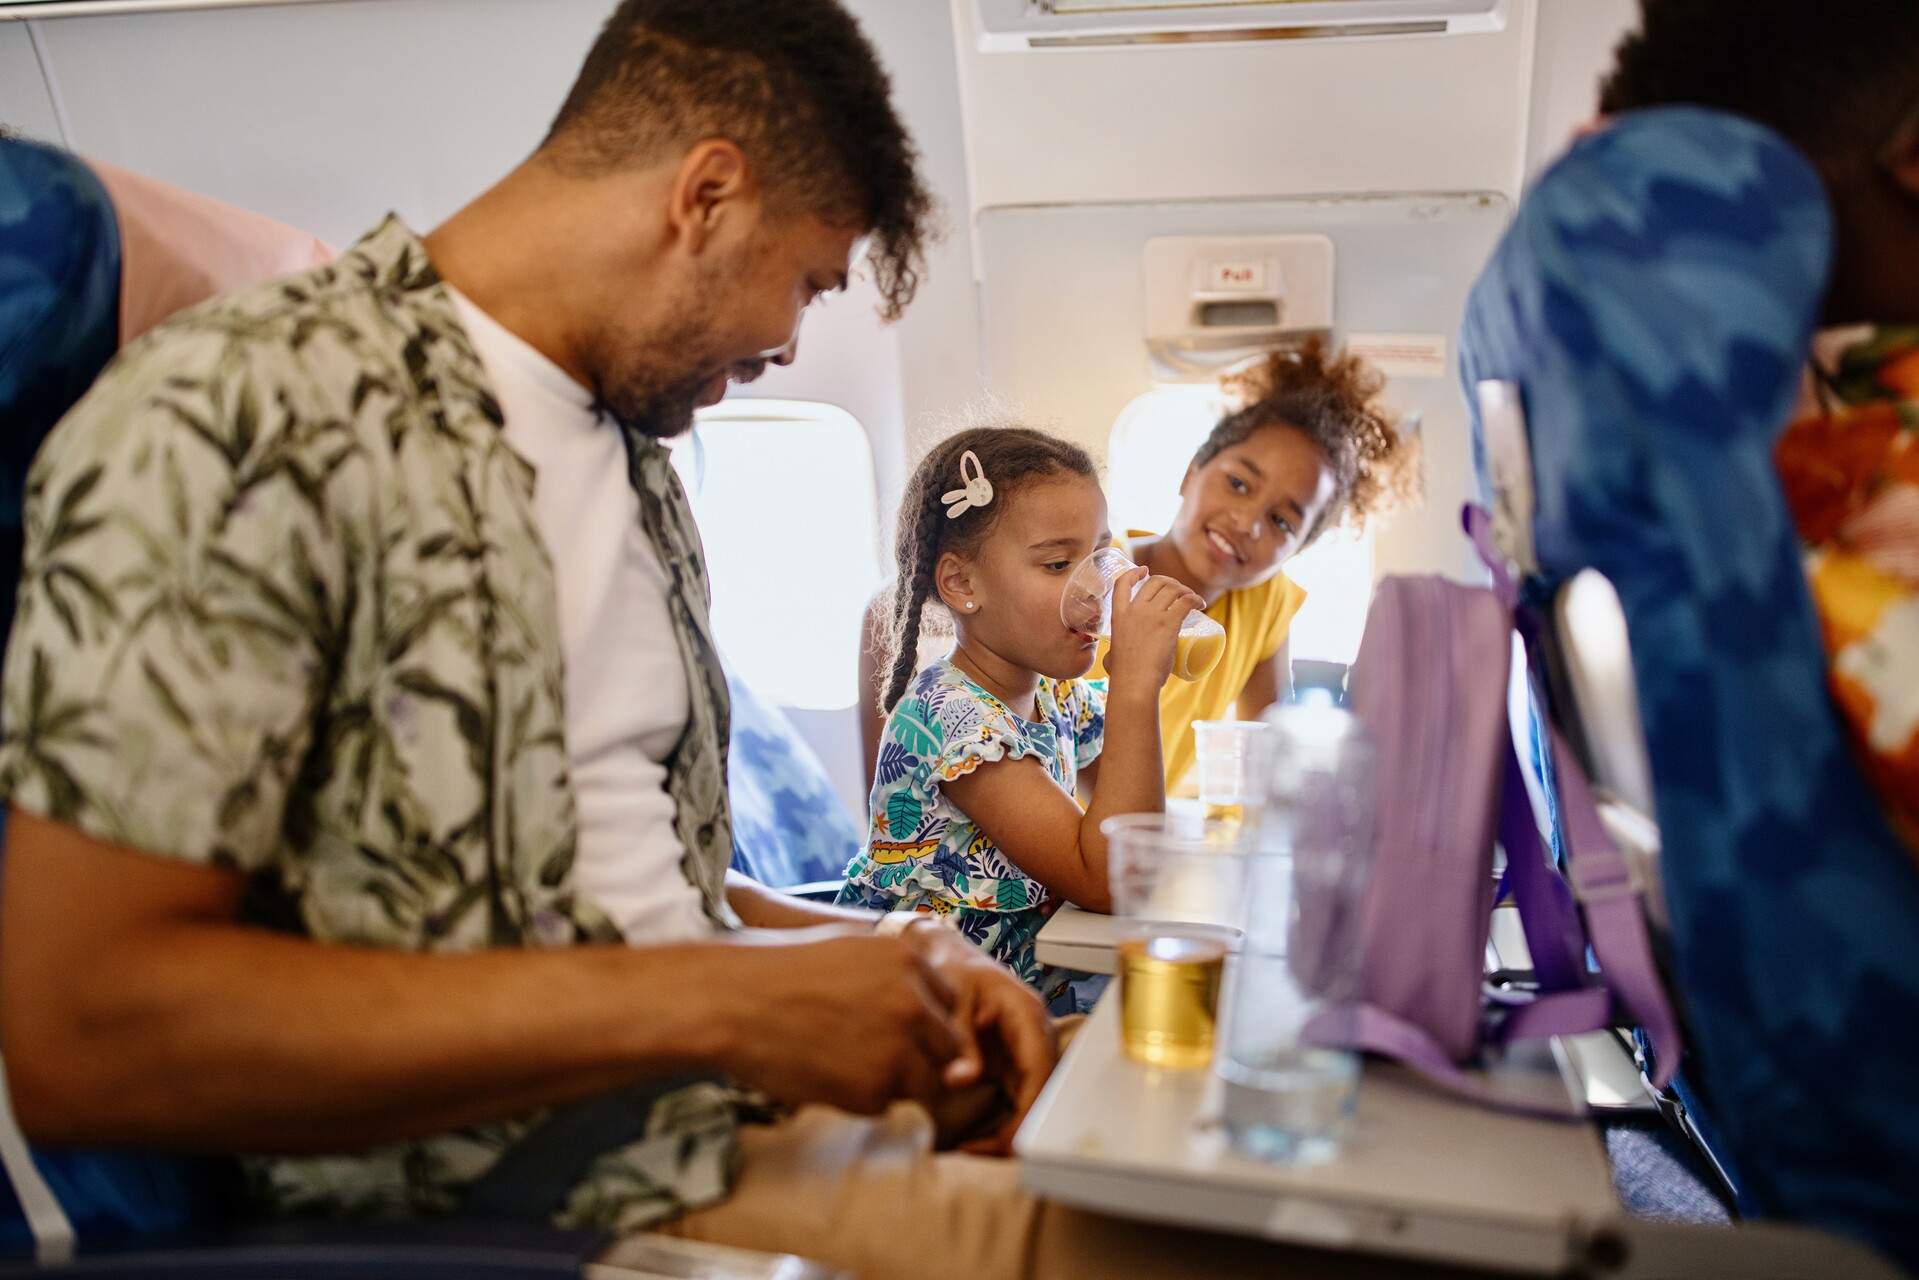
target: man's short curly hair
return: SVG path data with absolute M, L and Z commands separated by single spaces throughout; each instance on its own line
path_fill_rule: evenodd
M 1814 6 L 1780 0 L 1641 0 L 1641 26 L 1618 45 L 1613 69 L 1602 84 L 1600 108 L 1610 114 L 1652 107 L 1687 104 L 1722 110 L 1770 127 L 1826 167 L 1869 158 L 1919 96 L 1919 5 L 1907 0 L 1825 0 Z
M 887 319 L 895 318 L 910 303 L 924 272 L 925 247 L 934 234 L 934 202 L 919 172 L 919 155 L 890 101 L 890 82 L 865 34 L 837 0 L 622 0 L 605 25 L 543 144 L 543 152 L 569 172 L 596 173 L 648 162 L 707 138 L 729 138 L 749 157 L 773 201 L 870 232 L 869 255 Z

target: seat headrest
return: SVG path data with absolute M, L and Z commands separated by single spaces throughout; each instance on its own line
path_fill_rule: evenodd
M 20 492 L 26 466 L 43 437 L 92 382 L 117 347 L 121 249 L 114 212 L 105 189 L 87 165 L 66 152 L 18 139 L 0 139 L 0 419 L 7 427 L 0 444 L 0 525 L 18 525 Z
M 1831 262 L 1831 221 L 1822 187 L 1810 165 L 1778 135 L 1737 117 L 1697 108 L 1665 108 L 1628 114 L 1577 143 L 1536 181 L 1471 294 L 1460 343 L 1468 391 L 1483 378 L 1518 382 L 1531 428 L 1538 551 L 1549 576 L 1578 570 L 1569 547 L 1593 545 L 1598 523 L 1642 510 L 1653 457 L 1668 465 L 1734 469 L 1747 484 L 1770 483 L 1770 450 L 1792 403 Z M 1475 420 L 1475 454 L 1485 478 L 1484 454 Z

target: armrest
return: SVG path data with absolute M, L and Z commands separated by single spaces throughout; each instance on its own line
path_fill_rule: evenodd
M 844 883 L 843 880 L 836 879 L 804 883 L 784 888 L 782 892 L 801 899 L 826 904 L 833 903 Z
M 84 1254 L 57 1269 L 59 1275 L 228 1280 L 365 1280 L 402 1275 L 419 1280 L 578 1280 L 606 1245 L 606 1238 L 596 1233 L 481 1223 L 450 1222 L 389 1224 L 286 1223 L 244 1228 L 215 1240 Z M 0 1276 L 46 1275 L 55 1270 L 27 1264 L 3 1264 Z

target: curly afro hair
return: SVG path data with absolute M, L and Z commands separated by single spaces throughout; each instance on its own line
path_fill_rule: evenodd
M 934 202 L 919 172 L 919 154 L 892 106 L 888 77 L 856 20 L 835 0 L 623 0 L 610 16 L 542 145 L 543 152 L 569 172 L 592 174 L 655 161 L 669 150 L 719 136 L 735 142 L 757 168 L 772 198 L 839 223 L 856 224 L 871 234 L 869 256 L 887 320 L 896 318 L 912 300 L 924 271 L 926 246 L 936 235 Z
M 1236 407 L 1221 419 L 1195 453 L 1193 466 L 1204 466 L 1225 449 L 1242 442 L 1262 428 L 1281 425 L 1300 432 L 1318 446 L 1328 459 L 1335 481 L 1334 493 L 1315 525 L 1305 533 L 1304 544 L 1344 522 L 1358 527 L 1416 492 L 1416 444 L 1400 432 L 1394 415 L 1378 400 L 1387 379 L 1357 354 L 1335 349 L 1316 335 L 1297 347 L 1277 350 L 1224 376 L 1221 384 Z

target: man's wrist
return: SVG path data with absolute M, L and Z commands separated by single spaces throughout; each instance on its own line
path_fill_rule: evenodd
M 879 916 L 874 926 L 874 932 L 880 937 L 903 937 L 916 926 L 927 925 L 950 930 L 952 926 L 944 917 L 929 911 L 895 910 Z

